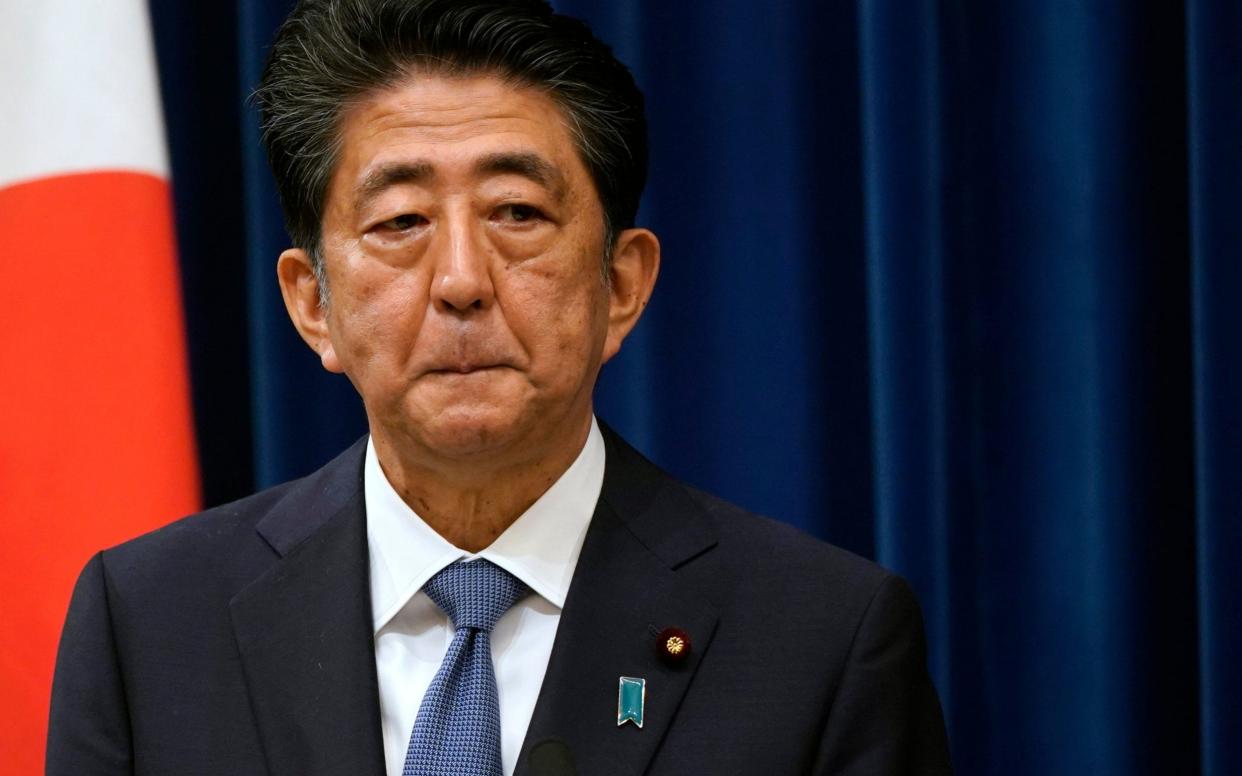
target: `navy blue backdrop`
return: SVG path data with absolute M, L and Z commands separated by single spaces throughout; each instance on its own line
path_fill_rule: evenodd
M 585 17 L 633 68 L 649 99 L 653 166 L 642 219 L 664 239 L 665 267 L 649 313 L 600 385 L 598 412 L 664 467 L 692 482 L 880 561 L 908 576 L 920 594 L 927 618 L 931 667 L 945 705 L 959 774 L 1242 774 L 1242 619 L 1235 613 L 1242 575 L 1229 570 L 1242 554 L 1242 7 L 1233 0 L 1187 2 L 905 1 L 562 0 L 559 9 Z M 169 129 L 205 498 L 215 504 L 311 470 L 365 430 L 359 403 L 345 379 L 324 374 L 288 324 L 275 283 L 274 259 L 286 242 L 251 110 L 244 104 L 287 0 L 239 0 L 237 4 L 164 0 L 152 3 Z

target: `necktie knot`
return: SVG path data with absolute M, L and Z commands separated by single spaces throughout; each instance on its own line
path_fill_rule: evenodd
M 471 561 L 459 560 L 442 569 L 424 585 L 423 590 L 429 597 L 452 621 L 455 629 L 470 628 L 489 633 L 502 615 L 528 592 L 526 585 L 504 569 L 484 559 Z

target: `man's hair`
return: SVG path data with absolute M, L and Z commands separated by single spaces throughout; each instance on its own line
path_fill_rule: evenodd
M 545 0 L 302 0 L 278 31 L 254 98 L 260 110 L 263 139 L 279 192 L 288 232 L 295 245 L 308 251 L 322 281 L 321 228 L 328 186 L 337 162 L 341 113 L 349 104 L 418 72 L 450 75 L 493 74 L 512 83 L 542 90 L 558 104 L 599 196 L 604 215 L 605 263 L 619 231 L 633 226 L 646 177 L 647 145 L 643 99 L 629 71 L 582 21 L 554 13 Z

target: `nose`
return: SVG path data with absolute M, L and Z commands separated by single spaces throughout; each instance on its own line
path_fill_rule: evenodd
M 432 283 L 432 298 L 437 307 L 446 312 L 452 311 L 465 312 L 490 306 L 494 298 L 494 289 L 490 272 L 488 250 L 478 229 L 466 219 L 452 219 L 443 235 L 446 243 L 438 253 L 435 276 Z

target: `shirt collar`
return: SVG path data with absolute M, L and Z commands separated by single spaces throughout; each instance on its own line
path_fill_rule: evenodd
M 474 555 L 449 543 L 422 520 L 396 493 L 381 469 L 372 441 L 368 439 L 364 465 L 364 492 L 370 561 L 370 582 L 374 629 L 376 633 L 440 570 L 460 558 L 485 558 L 510 572 L 543 598 L 559 608 L 563 606 L 585 535 L 602 487 L 605 464 L 605 445 L 594 417 L 583 450 L 556 482 L 488 547 Z

